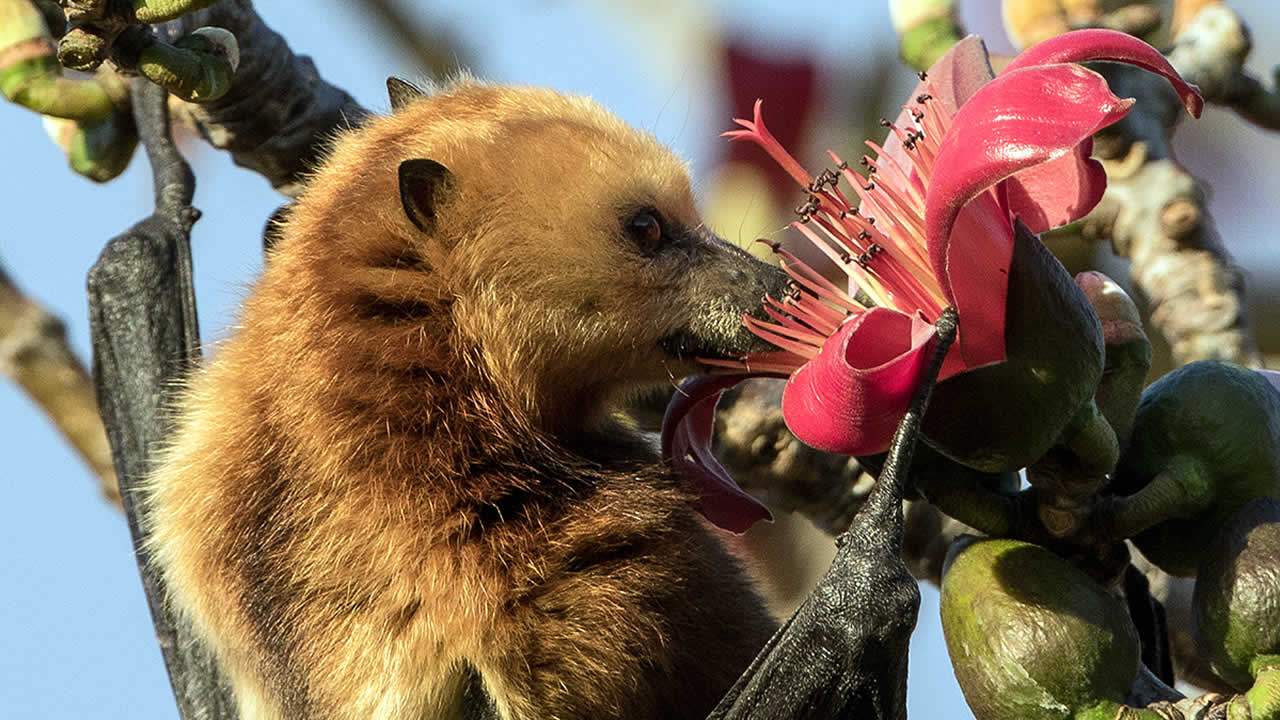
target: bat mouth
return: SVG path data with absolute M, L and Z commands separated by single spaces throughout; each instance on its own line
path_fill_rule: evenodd
M 692 361 L 700 357 L 729 358 L 730 354 L 727 349 L 714 344 L 686 329 L 680 329 L 661 338 L 658 342 L 658 346 L 664 354 L 677 359 Z
M 685 328 L 680 329 L 665 336 L 658 341 L 658 346 L 665 355 L 681 360 L 692 361 L 704 359 L 738 360 L 745 354 L 773 349 L 773 346 L 753 334 L 742 325 L 731 337 L 708 338 Z

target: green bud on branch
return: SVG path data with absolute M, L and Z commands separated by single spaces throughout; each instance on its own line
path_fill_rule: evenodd
M 1280 668 L 1280 573 L 1275 566 L 1280 555 L 1280 499 L 1260 498 L 1250 502 L 1233 515 L 1206 550 L 1198 572 L 1192 603 L 1196 644 L 1215 673 L 1234 688 L 1242 691 L 1253 683 L 1255 674 L 1262 667 Z
M 1083 572 L 1042 546 L 1012 540 L 963 538 L 952 545 L 942 584 L 941 609 L 944 633 L 955 673 L 969 706 L 979 720 L 1065 720 L 1069 718 L 1091 718 L 1107 712 L 1114 718 L 1139 674 L 1139 639 L 1123 604 Z
M 126 114 L 115 114 L 99 120 L 82 121 L 45 117 L 45 126 L 47 133 L 64 152 L 73 171 L 91 180 L 101 183 L 115 178 L 127 168 L 138 143 L 138 136 L 131 117 Z
M 239 61 L 238 45 L 232 33 L 220 28 L 202 28 L 180 39 L 172 45 L 157 43 L 143 50 L 139 56 L 138 69 L 146 77 L 181 99 L 192 102 L 207 102 L 219 98 L 230 89 L 232 78 Z
M 73 79 L 62 76 L 52 37 L 44 15 L 28 0 L 0 0 L 0 91 L 9 101 L 45 115 L 89 121 L 103 119 L 118 111 L 113 98 L 97 79 Z
M 1255 497 L 1280 497 L 1280 393 L 1257 372 L 1240 366 L 1216 361 L 1199 361 L 1175 370 L 1150 386 L 1143 394 L 1126 450 L 1112 477 L 1110 490 L 1118 495 L 1103 511 L 1115 537 L 1129 537 L 1149 560 L 1171 575 L 1194 576 L 1205 549 L 1234 512 Z
M 899 55 L 906 64 L 917 70 L 926 70 L 965 35 L 958 19 L 958 8 L 955 0 L 891 0 L 890 7 L 893 24 L 899 38 Z

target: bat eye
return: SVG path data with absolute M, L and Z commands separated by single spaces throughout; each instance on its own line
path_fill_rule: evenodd
M 656 251 L 662 243 L 662 230 L 661 225 L 655 213 L 649 209 L 638 212 L 630 219 L 627 229 L 633 240 L 642 251 L 649 252 Z

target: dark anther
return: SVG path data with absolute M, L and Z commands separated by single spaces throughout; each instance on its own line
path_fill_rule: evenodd
M 770 246 L 771 251 L 775 252 L 779 251 L 781 247 L 781 243 L 776 241 L 772 242 L 762 239 L 758 240 L 765 243 L 769 248 Z
M 865 241 L 871 239 L 870 233 L 865 230 L 860 230 L 857 236 L 859 240 Z
M 920 80 L 923 81 L 927 80 L 927 73 L 924 71 L 920 71 L 918 74 Z
M 808 222 L 812 213 L 817 212 L 821 200 L 816 196 L 811 196 L 807 202 L 795 208 L 795 213 L 800 216 L 802 222 Z
M 873 182 L 869 182 L 868 184 L 863 186 L 863 189 L 867 191 L 871 191 L 875 189 L 875 185 Z
M 882 117 L 878 123 L 883 127 L 892 127 L 890 121 Z
M 853 258 L 851 254 L 841 248 L 839 251 L 839 256 L 845 264 L 852 262 Z
M 865 217 L 866 221 L 869 225 L 874 225 L 875 223 L 875 218 L 870 216 Z
M 912 110 L 913 119 L 917 122 L 921 121 L 925 116 L 925 112 L 917 110 Z
M 882 252 L 884 252 L 883 246 L 877 243 L 871 244 L 868 249 L 868 252 L 873 256 Z
M 848 169 L 849 165 L 847 161 L 842 161 L 837 167 L 837 168 L 842 171 Z
M 870 161 L 869 157 L 864 155 L 860 159 L 860 164 L 865 167 L 869 165 Z
M 923 93 L 916 98 L 917 103 L 923 104 L 932 99 L 931 95 L 927 93 Z

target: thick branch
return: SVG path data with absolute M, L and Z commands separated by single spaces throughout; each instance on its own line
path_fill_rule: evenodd
M 228 93 L 217 100 L 200 105 L 180 103 L 178 112 L 193 124 L 205 138 L 217 148 L 229 151 L 235 163 L 261 174 L 283 195 L 297 196 L 303 174 L 311 169 L 334 132 L 360 123 L 369 114 L 348 93 L 322 80 L 309 56 L 295 55 L 282 37 L 263 23 L 249 0 L 225 0 L 164 27 L 171 40 L 201 26 L 223 27 L 235 35 L 239 44 L 240 62 Z
M 1180 104 L 1161 78 L 1130 68 L 1109 65 L 1105 71 L 1116 95 L 1139 99 L 1129 116 L 1100 136 L 1096 148 L 1107 164 L 1108 187 L 1102 201 L 1085 220 L 1086 237 L 1110 239 L 1115 253 L 1131 261 L 1131 278 L 1149 300 L 1152 322 L 1169 342 L 1177 364 L 1211 357 L 1256 366 L 1261 362 L 1245 312 L 1242 273 L 1231 260 L 1207 210 L 1205 189 L 1199 181 L 1172 159 L 1168 138 L 1182 114 Z M 1180 37 L 1168 58 L 1185 78 L 1201 87 L 1210 101 L 1223 97 L 1215 89 L 1224 87 L 1248 51 L 1236 41 L 1245 34 L 1234 14 L 1216 2 L 1202 9 Z M 1234 20 L 1237 35 L 1222 31 L 1223 20 Z
M 101 421 L 90 375 L 68 346 L 64 324 L 16 287 L 0 267 L 0 372 L 10 377 L 45 411 L 99 479 L 102 492 L 112 503 L 119 504 L 120 498 L 109 445 Z

